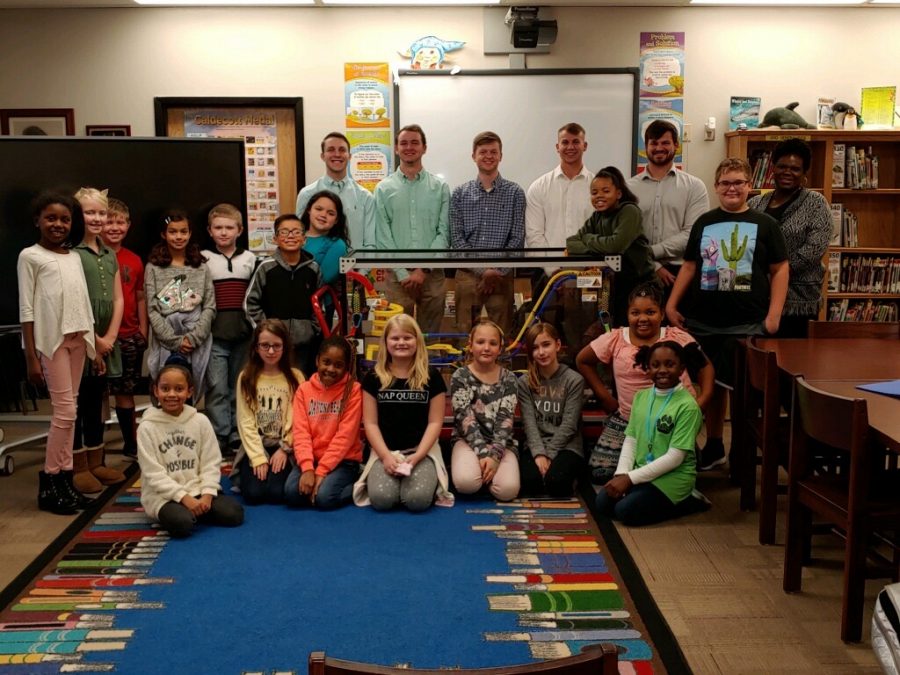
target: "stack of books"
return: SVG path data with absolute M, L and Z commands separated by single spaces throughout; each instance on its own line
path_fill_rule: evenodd
M 830 205 L 832 216 L 832 237 L 830 243 L 833 246 L 857 247 L 859 245 L 858 240 L 858 217 L 852 212 L 839 203 L 833 203 Z
M 751 154 L 750 161 L 752 169 L 751 187 L 755 189 L 770 189 L 774 188 L 773 171 L 774 167 L 771 161 L 771 151 L 763 149 L 758 149 Z
M 879 322 L 898 321 L 898 303 L 882 301 L 872 299 L 864 300 L 854 300 L 844 299 L 829 303 L 827 321 L 856 321 Z
M 900 257 L 869 255 L 843 255 L 839 252 L 832 252 L 829 257 L 829 285 L 831 289 L 834 279 L 834 266 L 839 263 L 839 282 L 835 292 L 846 293 L 900 294 Z
M 864 189 L 877 189 L 879 185 L 879 158 L 874 154 L 871 145 L 867 149 L 848 146 L 843 143 L 835 143 L 833 152 L 832 173 L 832 188 Z

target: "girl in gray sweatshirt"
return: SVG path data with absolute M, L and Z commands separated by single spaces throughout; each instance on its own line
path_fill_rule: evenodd
M 523 496 L 547 494 L 555 498 L 571 497 L 574 491 L 575 481 L 584 468 L 584 457 L 581 424 L 581 413 L 584 400 L 584 380 L 578 373 L 559 363 L 558 354 L 561 345 L 557 330 L 549 323 L 539 322 L 528 330 L 525 337 L 528 363 L 528 374 L 520 378 L 518 384 L 518 399 L 525 435 L 525 448 L 520 452 L 521 490 Z

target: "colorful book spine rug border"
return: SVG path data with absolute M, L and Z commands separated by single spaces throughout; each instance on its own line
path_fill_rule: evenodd
M 135 631 L 117 626 L 118 619 L 135 609 L 162 609 L 163 603 L 141 601 L 141 587 L 173 583 L 173 578 L 155 577 L 151 574 L 152 566 L 169 540 L 168 535 L 151 522 L 140 506 L 140 485 L 138 481 L 122 493 L 111 506 L 75 539 L 73 545 L 4 614 L 13 620 L 0 622 L 0 675 L 114 672 L 116 664 L 84 659 L 89 655 L 93 659 L 104 653 L 114 653 L 125 649 Z
M 526 642 L 533 659 L 543 660 L 567 657 L 579 653 L 584 646 L 601 642 L 615 644 L 618 650 L 620 675 L 647 675 L 653 672 L 653 649 L 642 633 L 643 625 L 634 617 L 587 512 L 578 500 L 547 500 L 535 499 L 499 503 L 489 509 L 468 509 L 467 513 L 497 516 L 497 524 L 472 525 L 472 530 L 492 535 L 504 541 L 509 569 L 485 576 L 486 583 L 497 585 L 498 592 L 489 594 L 487 600 L 492 611 L 517 613 L 520 631 L 483 633 L 487 642 Z

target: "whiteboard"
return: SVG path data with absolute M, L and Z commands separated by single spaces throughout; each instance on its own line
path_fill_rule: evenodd
M 533 180 L 560 164 L 555 148 L 558 129 L 569 122 L 577 122 L 585 128 L 588 148 L 584 156 L 585 166 L 592 172 L 609 165 L 617 166 L 626 177 L 633 175 L 636 164 L 638 68 L 623 69 L 522 70 L 463 71 L 454 75 L 447 71 L 401 70 L 395 80 L 395 131 L 405 125 L 418 123 L 426 133 L 427 151 L 422 163 L 427 171 L 441 175 L 452 188 L 475 178 L 477 170 L 472 159 L 472 141 L 476 134 L 488 130 L 496 132 L 503 142 L 502 176 L 519 184 L 526 190 Z

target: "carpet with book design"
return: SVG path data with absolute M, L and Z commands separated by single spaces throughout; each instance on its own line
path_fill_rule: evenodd
M 473 668 L 516 664 L 567 656 L 594 642 L 612 642 L 618 647 L 621 673 L 687 672 L 677 646 L 638 578 L 627 588 L 622 579 L 637 573 L 615 532 L 601 533 L 580 500 L 524 500 L 503 504 L 484 500 L 458 501 L 454 508 L 434 508 L 425 514 L 377 513 L 369 508 L 350 507 L 328 513 L 269 506 L 247 508 L 244 526 L 236 529 L 201 527 L 190 539 L 174 541 L 151 524 L 139 506 L 139 483 L 124 489 L 80 531 L 61 544 L 51 561 L 14 595 L 4 591 L 9 603 L 0 613 L 0 675 L 88 672 L 153 673 L 305 673 L 308 652 L 324 649 L 330 656 L 386 665 L 407 664 L 414 667 Z

